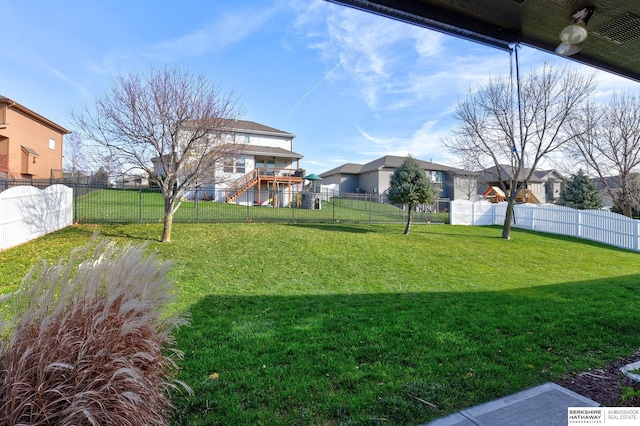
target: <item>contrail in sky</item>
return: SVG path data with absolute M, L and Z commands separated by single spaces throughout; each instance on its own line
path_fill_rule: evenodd
M 288 117 L 290 117 L 297 107 L 319 86 L 338 68 L 346 62 L 351 56 L 387 22 L 387 20 L 383 20 L 380 25 L 379 25 L 373 30 L 354 47 L 341 61 L 323 76 L 323 78 L 314 85 L 293 107 L 289 112 Z

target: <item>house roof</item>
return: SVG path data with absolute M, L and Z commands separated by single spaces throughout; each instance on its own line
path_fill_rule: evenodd
M 378 170 L 381 170 L 385 168 L 394 169 L 400 167 L 407 157 L 395 156 L 387 155 L 372 161 L 362 166 L 360 173 L 365 173 Z M 461 170 L 459 169 L 429 161 L 430 162 L 415 159 L 422 169 L 432 171 L 445 171 L 449 172 Z
M 300 159 L 304 157 L 301 154 L 281 148 L 277 147 L 262 146 L 256 145 L 244 145 L 239 147 L 238 145 L 239 153 L 251 155 L 257 155 L 270 156 Z
M 326 177 L 338 174 L 351 174 L 355 175 L 385 169 L 396 169 L 405 161 L 407 157 L 387 155 L 379 158 L 363 165 L 352 163 L 346 163 L 340 166 L 320 174 L 319 176 L 326 178 Z M 432 171 L 443 171 L 455 173 L 463 171 L 460 169 L 440 164 L 416 159 L 416 160 L 422 169 Z
M 319 176 L 325 178 L 332 175 L 341 174 L 352 174 L 356 175 L 360 173 L 362 166 L 361 164 L 351 163 L 346 163 L 342 165 L 330 170 L 320 174 Z
M 23 145 L 21 145 L 21 149 L 27 154 L 35 157 L 39 157 L 39 155 L 33 148 Z
M 640 81 L 640 55 L 635 54 L 640 50 L 640 3 L 636 0 L 593 0 L 587 1 L 531 0 L 328 0 L 333 2 L 370 12 L 506 50 L 513 44 L 520 43 L 548 52 L 553 53 L 560 42 L 559 35 L 561 30 L 572 22 L 572 15 L 585 7 L 593 7 L 594 11 L 586 26 L 589 33 L 581 51 L 570 57 L 570 59 L 629 78 Z
M 71 132 L 65 128 L 30 109 L 10 99 L 0 95 L 0 106 L 5 105 L 14 109 L 28 116 L 32 119 L 52 128 L 56 131 L 63 134 L 70 134 Z
M 252 121 L 240 120 L 234 120 L 230 122 L 229 130 L 234 132 L 243 133 L 247 133 L 277 136 L 291 138 L 295 138 L 294 134 L 258 123 Z
M 255 155 L 300 159 L 304 157 L 303 155 L 277 147 L 238 144 L 238 145 L 234 147 L 234 151 L 238 154 Z M 162 158 L 158 156 L 151 159 L 152 162 L 157 162 Z M 169 154 L 165 154 L 165 158 L 167 158 Z
M 538 170 L 534 171 L 534 175 L 541 180 L 543 180 L 547 181 L 551 178 L 562 179 L 560 180 L 565 180 L 565 177 L 555 169 L 550 169 L 552 170 Z
M 502 177 L 503 181 L 511 180 L 514 176 L 514 169 L 509 165 L 500 165 L 498 168 L 494 166 L 487 169 L 480 173 L 479 181 L 484 183 L 495 182 L 498 180 L 498 176 Z M 529 168 L 522 168 L 519 173 L 517 179 L 519 181 L 523 181 L 528 175 L 531 169 Z M 543 182 L 545 179 L 536 176 L 536 172 L 534 172 L 528 182 Z

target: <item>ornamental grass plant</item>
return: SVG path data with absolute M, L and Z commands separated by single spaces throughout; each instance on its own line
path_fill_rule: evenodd
M 86 247 L 72 251 L 67 262 L 52 264 L 44 261 L 33 268 L 23 279 L 15 301 L 16 310 L 13 318 L 4 323 L 3 344 L 0 354 L 0 425 L 165 425 L 172 406 L 169 396 L 170 389 L 189 389 L 175 380 L 176 365 L 174 360 L 181 355 L 174 347 L 173 330 L 185 322 L 183 316 L 167 314 L 163 307 L 171 301 L 172 283 L 167 279 L 171 264 L 159 260 L 153 255 L 145 256 L 145 245 L 127 245 L 120 247 L 105 239 L 94 237 Z

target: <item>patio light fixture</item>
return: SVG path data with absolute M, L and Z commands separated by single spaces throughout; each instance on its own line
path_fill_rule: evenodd
M 560 33 L 561 44 L 554 51 L 561 56 L 570 56 L 579 52 L 582 48 L 583 43 L 586 39 L 588 35 L 586 25 L 594 10 L 594 7 L 588 7 L 579 11 L 572 15 L 572 23 L 563 29 Z

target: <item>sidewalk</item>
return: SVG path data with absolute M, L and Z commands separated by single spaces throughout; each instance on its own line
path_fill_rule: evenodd
M 560 386 L 554 383 L 546 383 L 509 396 L 492 401 L 466 409 L 454 414 L 438 419 L 427 424 L 429 426 L 475 426 L 479 425 L 494 426 L 566 426 L 568 422 L 568 407 L 598 407 L 598 403 Z

